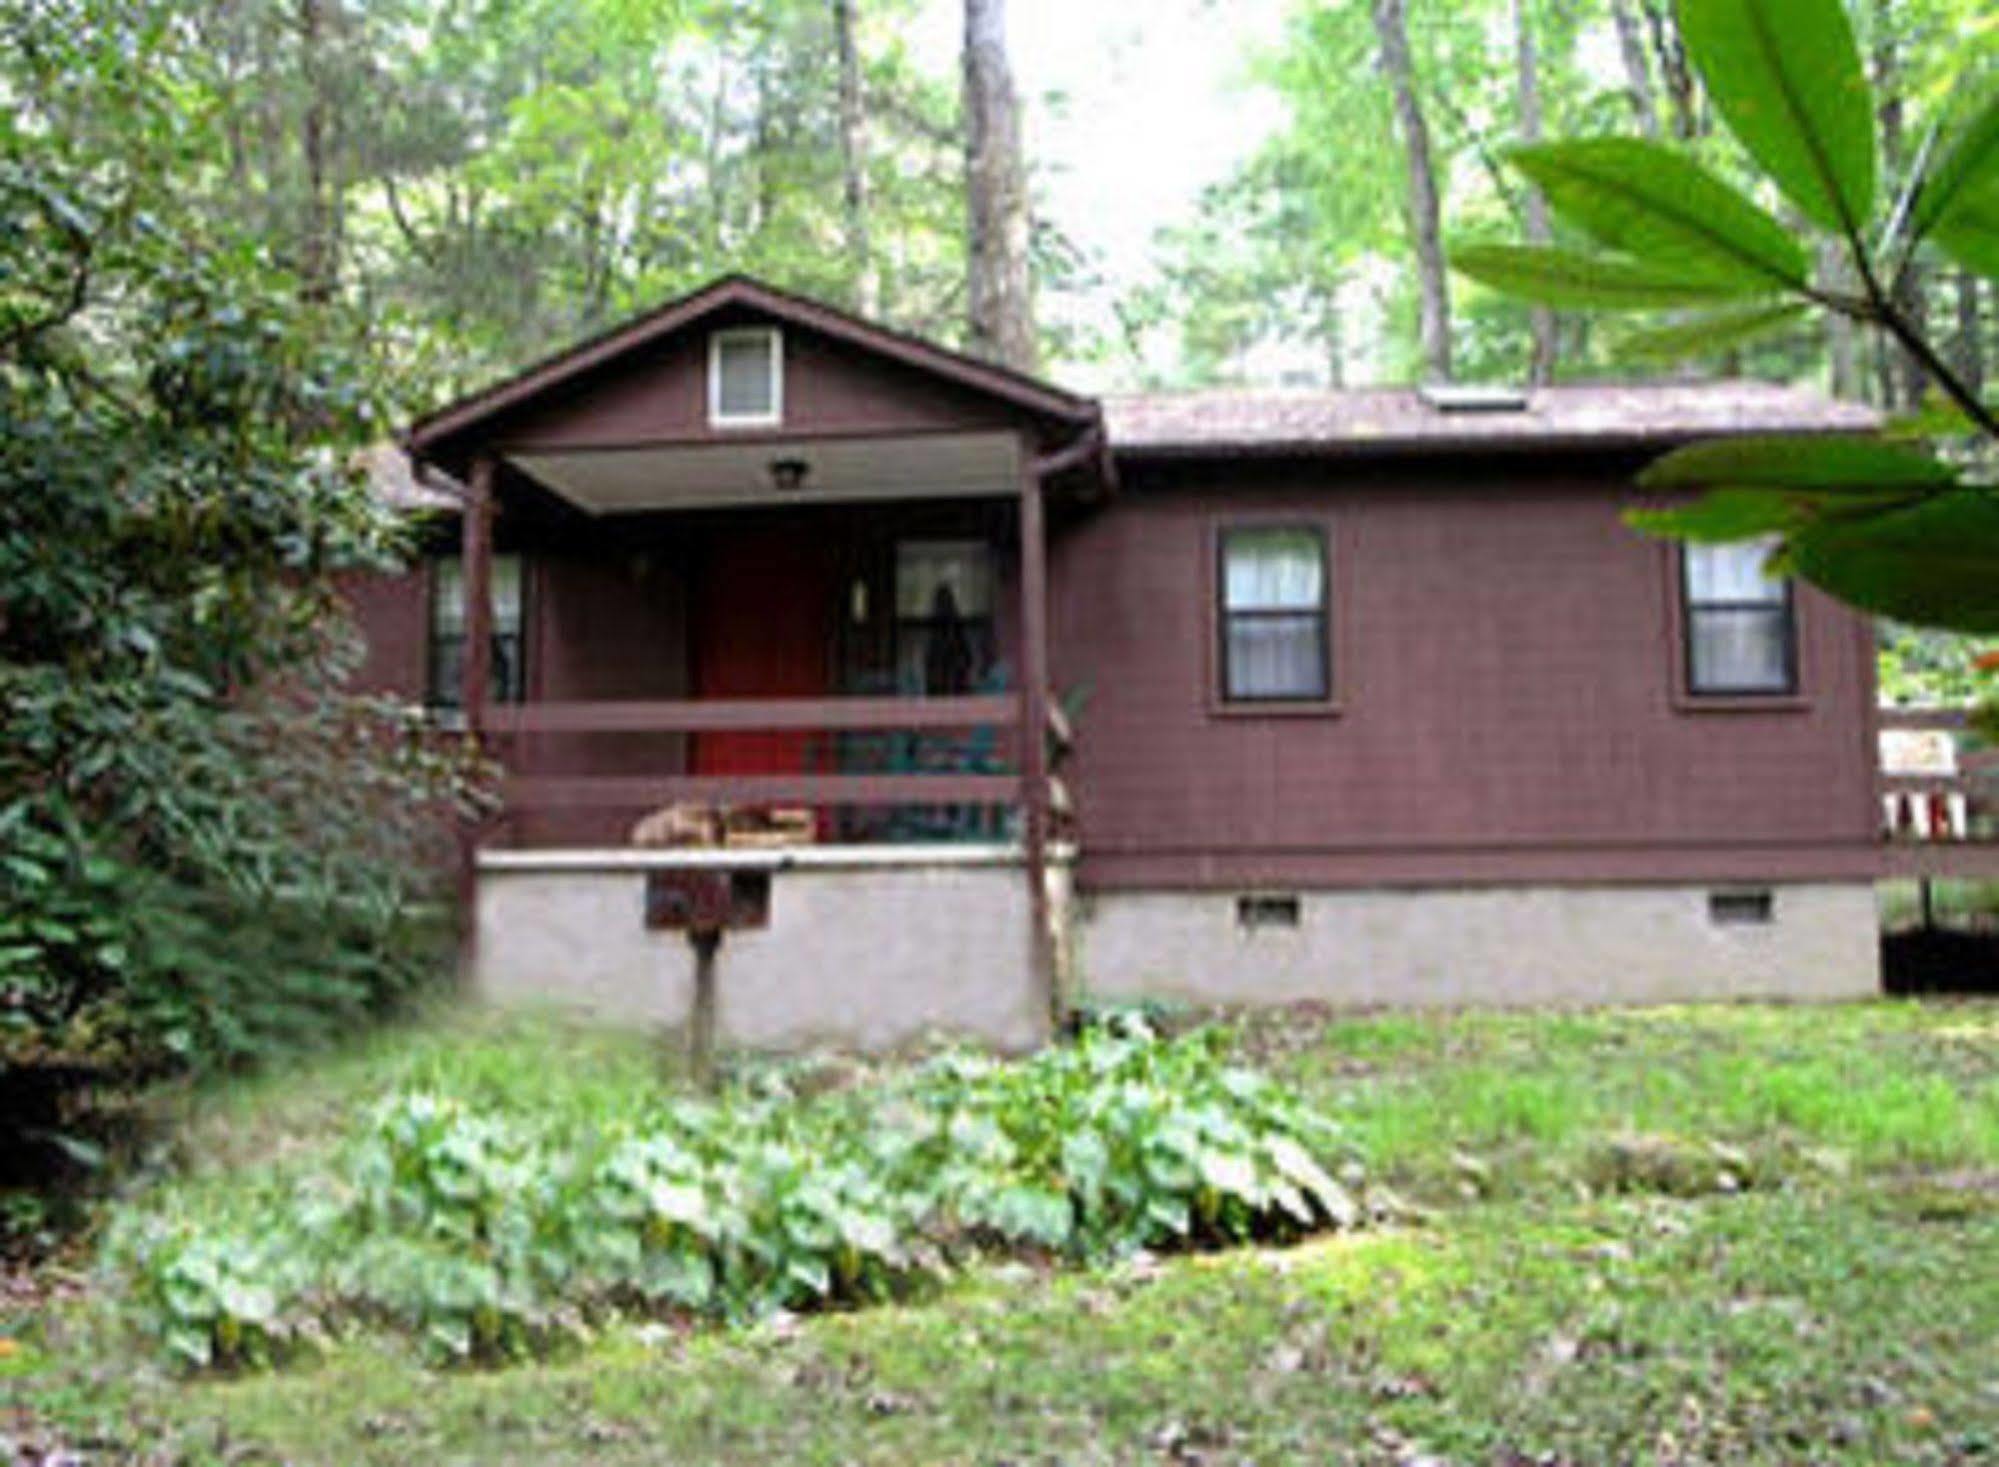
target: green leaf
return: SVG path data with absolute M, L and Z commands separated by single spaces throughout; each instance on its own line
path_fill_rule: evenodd
M 1860 232 L 1873 208 L 1877 175 L 1873 101 L 1849 19 L 1841 0 L 1678 0 L 1677 11 L 1686 52 L 1729 129 L 1797 207 L 1816 224 L 1851 235 Z
M 1883 436 L 1892 441 L 1900 441 L 1971 436 L 1981 431 L 1968 414 L 1951 400 L 1936 392 L 1916 410 L 1890 419 L 1882 429 Z
M 1756 305 L 1694 315 L 1665 325 L 1633 331 L 1616 344 L 1617 355 L 1628 359 L 1681 360 L 1725 353 L 1798 322 L 1809 308 L 1801 302 L 1770 305 Z
M 1787 545 L 1792 572 L 1849 604 L 1905 623 L 1982 634 L 1999 633 L 1999 496 L 1988 490 L 1962 489 L 1932 496 L 1915 505 L 1864 518 L 1819 520 L 1794 534 Z
M 1957 481 L 1953 468 L 1920 450 L 1867 437 L 1770 434 L 1735 437 L 1692 445 L 1667 454 L 1647 466 L 1638 477 L 1639 486 L 1649 489 L 1704 486 L 1763 487 L 1796 490 L 1876 490 L 1945 487 Z
M 1975 196 L 1988 188 L 1999 188 L 1999 85 L 1995 87 L 1951 139 L 1922 182 L 1910 213 L 1910 235 L 1914 241 L 1926 237 L 1940 221 L 1949 216 L 1968 193 Z
M 1758 293 L 1760 288 L 1746 281 L 1684 275 L 1643 262 L 1615 256 L 1587 254 L 1554 246 L 1510 245 L 1474 245 L 1453 250 L 1450 261 L 1454 269 L 1503 293 L 1557 307 L 1642 309 L 1723 302 Z
M 1989 279 L 1999 280 L 1999 182 L 1961 196 L 1935 227 L 1931 237 L 1938 246 L 1967 268 Z
M 1553 211 L 1608 248 L 1657 263 L 1678 273 L 1738 278 L 1763 290 L 1775 287 L 1800 290 L 1809 284 L 1810 264 L 1806 251 L 1775 218 L 1683 154 L 1660 144 L 1639 139 L 1608 137 L 1550 143 L 1515 149 L 1509 159 L 1541 189 Z
M 1692 503 L 1665 508 L 1628 510 L 1625 521 L 1639 532 L 1661 538 L 1708 542 L 1732 542 L 1775 533 L 1781 534 L 1803 522 L 1804 513 L 1797 496 L 1779 490 L 1726 488 L 1708 492 Z

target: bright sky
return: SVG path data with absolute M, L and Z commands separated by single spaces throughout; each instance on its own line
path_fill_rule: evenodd
M 1273 99 L 1241 84 L 1247 57 L 1279 37 L 1287 0 L 1008 0 L 1009 51 L 1025 112 L 1025 143 L 1037 182 L 1039 210 L 1091 255 L 1107 278 L 1102 297 L 1088 302 L 1044 302 L 1044 309 L 1081 309 L 1108 318 L 1108 299 L 1146 276 L 1155 231 L 1190 216 L 1197 193 L 1249 152 L 1280 121 Z M 954 75 L 962 28 L 962 0 L 926 0 L 911 42 L 925 64 Z M 1096 386 L 1065 370 L 1062 377 L 1080 387 Z

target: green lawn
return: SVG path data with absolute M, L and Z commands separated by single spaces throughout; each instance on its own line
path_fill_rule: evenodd
M 619 1327 L 548 1362 L 493 1371 L 431 1372 L 380 1339 L 338 1343 L 318 1363 L 240 1379 L 185 1381 L 163 1374 L 90 1303 L 5 1323 L 0 1391 L 23 1438 L 90 1447 L 94 1460 L 340 1463 L 903 1462 L 1974 1462 L 1999 1459 L 1999 1004 L 1878 1004 L 1831 1008 L 1707 1008 L 1627 1013 L 1331 1020 L 1293 1013 L 1258 1017 L 1231 1030 L 1237 1052 L 1340 1119 L 1369 1168 L 1411 1202 L 1407 1222 L 1296 1246 L 1132 1262 L 1082 1273 L 1014 1265 L 982 1269 L 904 1304 L 737 1328 Z M 184 1140 L 170 1188 L 213 1209 L 312 1156 L 361 1104 L 412 1082 L 576 1127 L 658 1100 L 680 1083 L 639 1038 L 463 1019 L 417 1026 L 302 1070 L 168 1099 Z

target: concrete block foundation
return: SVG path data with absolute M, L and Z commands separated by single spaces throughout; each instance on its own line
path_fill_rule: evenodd
M 1098 892 L 1083 899 L 1076 920 L 1077 967 L 1085 995 L 1113 999 L 1155 998 L 1205 1004 L 1269 1004 L 1314 1000 L 1340 1007 L 1640 1004 L 1736 999 L 1829 1000 L 1867 997 L 1879 991 L 1878 917 L 1871 883 L 1834 881 L 1761 887 L 1670 885 L 1362 889 L 1269 893 L 1191 892 Z
M 1337 1007 L 1566 1006 L 1756 999 L 1811 1001 L 1862 998 L 1879 992 L 1878 923 L 1873 886 L 1865 882 L 1781 883 L 1769 886 L 1631 885 L 1253 891 L 1074 891 L 1066 859 L 1051 867 L 1050 894 L 1061 993 L 1069 997 L 1239 1006 L 1313 1001 Z M 693 1019 L 695 954 L 686 933 L 646 927 L 646 883 L 653 870 L 718 867 L 767 873 L 768 925 L 725 934 L 715 960 L 715 1036 L 724 1047 L 888 1050 L 931 1036 L 952 1036 L 1008 1050 L 1032 1048 L 1050 1035 L 1049 1005 L 1028 950 L 1028 890 L 1019 852 L 1008 847 L 800 849 L 780 852 L 624 851 L 486 852 L 480 862 L 474 983 L 493 1002 L 551 1004 L 619 1022 L 674 1029 Z
M 693 1017 L 695 957 L 687 934 L 646 927 L 645 892 L 650 871 L 711 867 L 765 872 L 770 883 L 768 926 L 726 933 L 715 958 L 715 1036 L 723 1046 L 794 1049 L 818 1044 L 879 1052 L 934 1034 L 965 1038 L 1003 1049 L 1029 1049 L 1049 1035 L 1048 1000 L 1037 984 L 1029 951 L 1029 901 L 1019 853 L 1002 847 L 927 848 L 802 848 L 786 851 L 567 851 L 483 853 L 479 878 L 474 985 L 482 996 L 497 1002 L 549 1004 L 616 1021 L 677 1028 Z

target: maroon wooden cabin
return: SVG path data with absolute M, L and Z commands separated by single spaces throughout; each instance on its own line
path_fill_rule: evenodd
M 1025 972 L 1044 996 L 1053 973 L 1098 994 L 1370 1002 L 1538 1001 L 1864 992 L 1875 984 L 1871 883 L 1882 867 L 1870 626 L 1827 598 L 1763 578 L 1753 551 L 1683 552 L 1627 528 L 1634 468 L 1672 445 L 1729 431 L 1852 432 L 1867 411 L 1763 383 L 1547 388 L 1529 394 L 1239 391 L 1089 400 L 741 278 L 728 278 L 421 420 L 406 435 L 426 553 L 405 576 L 355 584 L 369 686 L 459 710 L 509 770 L 505 813 L 483 836 L 482 874 L 652 870 L 725 858 L 631 850 L 634 823 L 669 803 L 812 807 L 814 850 L 1001 851 L 1026 894 Z M 792 960 L 811 963 L 814 933 L 799 931 Z

